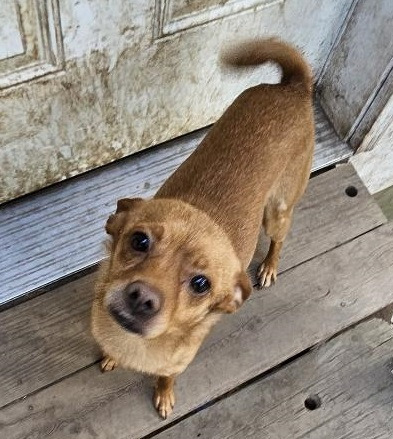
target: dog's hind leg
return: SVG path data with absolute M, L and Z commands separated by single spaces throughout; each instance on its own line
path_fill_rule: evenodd
M 265 259 L 259 268 L 257 273 L 257 277 L 260 287 L 268 287 L 276 280 L 280 253 L 285 239 L 291 226 L 294 207 L 304 193 L 309 178 L 312 159 L 312 151 L 314 143 L 313 137 L 311 135 L 309 139 L 304 145 L 303 152 L 292 160 L 290 160 L 280 181 L 265 205 L 263 217 L 263 224 L 266 235 L 271 239 L 269 250 Z
M 290 227 L 292 220 L 293 207 L 288 207 L 284 199 L 285 198 L 280 199 L 272 197 L 265 206 L 263 224 L 266 234 L 271 240 L 267 255 L 258 270 L 257 277 L 260 287 L 269 287 L 272 283 L 276 281 L 279 259 L 282 246 Z

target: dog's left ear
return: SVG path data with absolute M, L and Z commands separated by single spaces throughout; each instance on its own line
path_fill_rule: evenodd
M 237 277 L 233 292 L 229 294 L 217 305 L 215 309 L 220 312 L 227 313 L 234 313 L 242 305 L 244 301 L 248 299 L 252 291 L 252 285 L 248 275 L 242 270 Z
M 110 215 L 106 223 L 105 229 L 107 233 L 113 236 L 118 232 L 124 221 L 124 217 L 123 213 L 128 212 L 134 209 L 144 201 L 142 198 L 125 198 L 117 201 L 117 205 L 116 212 Z

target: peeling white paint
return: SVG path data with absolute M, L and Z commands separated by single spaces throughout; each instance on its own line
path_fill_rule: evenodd
M 348 0 L 325 0 L 318 2 L 306 2 L 302 0 L 289 0 L 260 9 L 250 9 L 239 15 L 232 15 L 200 25 L 198 15 L 204 11 L 204 2 L 190 3 L 195 20 L 193 24 L 164 40 L 154 40 L 158 25 L 155 0 L 111 1 L 63 0 L 59 2 L 61 18 L 61 40 L 52 42 L 52 49 L 60 50 L 64 46 L 65 65 L 62 72 L 57 73 L 58 65 L 47 64 L 38 74 L 47 76 L 0 92 L 0 174 L 1 202 L 115 160 L 155 144 L 196 129 L 214 122 L 233 98 L 248 86 L 273 79 L 272 70 L 260 68 L 242 73 L 230 74 L 219 69 L 218 56 L 220 48 L 232 41 L 237 42 L 241 39 L 271 35 L 280 35 L 302 48 L 318 75 L 349 6 Z M 58 0 L 37 0 L 39 4 L 56 5 Z M 221 1 L 207 0 L 208 5 L 221 5 Z M 243 0 L 230 1 L 240 7 Z M 34 4 L 23 0 L 24 5 Z

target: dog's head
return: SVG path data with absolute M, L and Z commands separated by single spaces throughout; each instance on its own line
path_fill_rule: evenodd
M 186 333 L 213 314 L 234 312 L 251 293 L 250 280 L 244 271 L 229 239 L 219 226 L 200 210 L 178 200 L 156 199 L 147 201 L 140 199 L 123 199 L 118 201 L 116 213 L 110 216 L 106 225 L 106 232 L 111 235 L 110 256 L 101 287 L 101 296 L 102 304 L 117 323 L 124 329 L 147 338 L 153 338 L 163 334 L 179 331 Z

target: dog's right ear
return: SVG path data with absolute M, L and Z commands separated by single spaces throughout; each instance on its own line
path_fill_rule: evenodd
M 116 214 L 120 213 L 121 212 L 129 211 L 135 208 L 136 206 L 141 204 L 144 200 L 141 198 L 124 198 L 117 201 L 117 205 Z
M 117 234 L 124 221 L 125 216 L 124 213 L 130 211 L 134 209 L 145 201 L 141 198 L 124 198 L 117 201 L 117 208 L 115 213 L 110 215 L 106 223 L 105 229 L 108 234 L 113 236 Z

